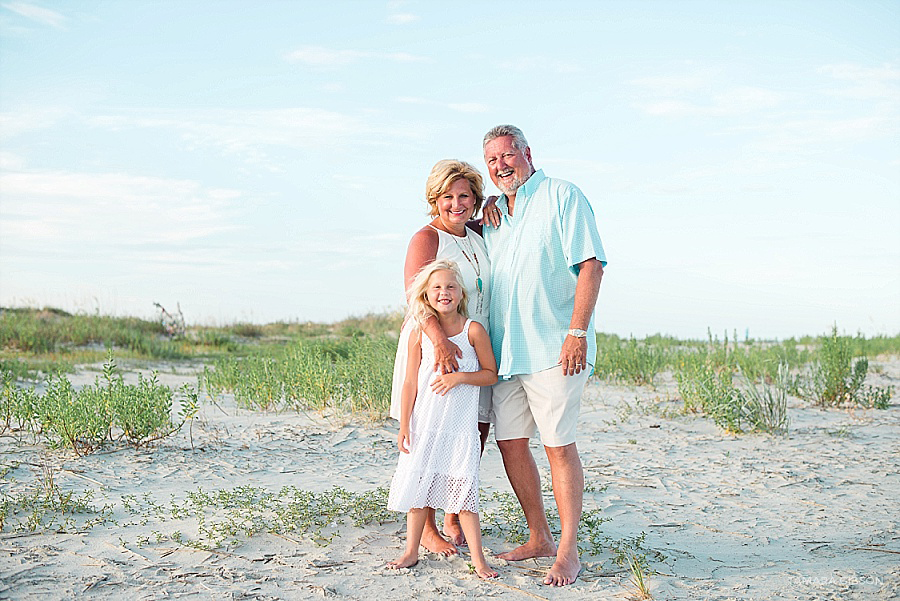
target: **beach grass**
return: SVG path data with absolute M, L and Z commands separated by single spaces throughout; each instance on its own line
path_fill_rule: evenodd
M 117 369 L 115 361 L 110 353 L 103 368 L 103 376 L 96 379 L 94 384 L 76 389 L 64 374 L 50 375 L 46 381 L 46 389 L 40 394 L 32 388 L 17 387 L 14 375 L 9 372 L 0 372 L 0 433 L 15 432 L 17 436 L 30 435 L 35 442 L 43 442 L 50 448 L 67 447 L 80 456 L 100 449 L 105 443 L 122 442 L 135 448 L 145 446 L 151 442 L 172 435 L 196 414 L 199 404 L 197 393 L 190 387 L 184 387 L 177 392 L 159 383 L 156 373 L 146 378 L 139 373 L 137 385 L 126 384 Z M 180 421 L 172 420 L 172 409 L 177 394 L 181 395 Z
M 52 395 L 73 395 L 57 375 L 73 371 L 77 365 L 102 362 L 111 350 L 119 362 L 141 360 L 176 362 L 191 360 L 204 363 L 197 387 L 210 395 L 233 394 L 239 406 L 255 410 L 331 410 L 361 413 L 377 418 L 387 414 L 396 341 L 402 320 L 402 312 L 373 313 L 328 324 L 311 322 L 239 323 L 222 326 L 193 326 L 173 330 L 165 315 L 157 321 L 95 315 L 76 315 L 49 309 L 3 309 L 0 314 L 0 367 L 10 380 L 47 380 Z M 719 336 L 707 331 L 706 339 L 679 339 L 659 333 L 639 339 L 598 332 L 595 377 L 633 385 L 655 387 L 662 372 L 674 374 L 685 412 L 706 414 L 728 431 L 783 432 L 787 427 L 785 395 L 789 393 L 824 407 L 847 405 L 882 408 L 890 403 L 892 388 L 863 386 L 870 360 L 884 354 L 900 354 L 900 336 L 841 335 L 835 325 L 829 334 L 773 342 L 738 338 L 737 331 Z M 87 440 L 100 434 L 84 435 Z

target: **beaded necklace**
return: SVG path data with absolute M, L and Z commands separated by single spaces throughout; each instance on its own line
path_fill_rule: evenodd
M 482 310 L 483 290 L 482 280 L 480 274 L 481 270 L 479 261 L 472 242 L 468 235 L 462 237 L 468 247 L 468 253 L 459 241 L 459 237 L 450 234 L 459 249 L 467 261 L 472 267 L 476 276 L 477 298 L 475 314 L 480 314 Z M 471 252 L 471 258 L 469 255 Z

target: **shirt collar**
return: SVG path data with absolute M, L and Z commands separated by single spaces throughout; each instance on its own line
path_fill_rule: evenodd
M 532 195 L 542 180 L 546 178 L 542 169 L 537 169 L 517 191 L 516 195 L 517 199 L 521 198 L 520 194 L 526 198 Z M 497 205 L 502 207 L 505 214 L 509 214 L 507 194 L 502 194 L 498 200 Z

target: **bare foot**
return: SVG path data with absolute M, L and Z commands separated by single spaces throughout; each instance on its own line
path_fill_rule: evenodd
M 543 543 L 533 543 L 530 541 L 525 544 L 511 551 L 497 555 L 500 558 L 509 561 L 518 561 L 531 558 L 540 557 L 550 557 L 555 556 L 557 551 L 556 546 L 553 542 Z
M 426 529 L 422 536 L 421 545 L 431 552 L 447 557 L 458 554 L 458 550 L 455 545 L 443 538 L 436 530 Z
M 559 558 L 555 561 L 548 574 L 543 581 L 544 584 L 550 586 L 566 586 L 575 582 L 581 570 L 581 564 L 577 557 L 573 560 L 564 558 Z
M 482 579 L 486 580 L 490 579 L 497 578 L 499 574 L 487 565 L 481 567 L 475 567 L 475 573 Z
M 397 559 L 386 564 L 385 568 L 393 570 L 405 568 L 409 568 L 415 566 L 418 562 L 418 557 L 416 556 L 410 557 L 405 554 Z
M 450 541 L 457 546 L 461 546 L 466 545 L 466 540 L 460 524 L 458 514 L 446 514 L 444 519 L 443 530 L 443 534 L 449 537 Z

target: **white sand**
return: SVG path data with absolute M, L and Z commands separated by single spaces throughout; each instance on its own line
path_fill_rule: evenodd
M 541 585 L 539 572 L 550 566 L 550 559 L 509 564 L 490 558 L 502 576 L 495 582 L 482 582 L 468 573 L 465 558 L 446 559 L 424 553 L 418 566 L 398 573 L 383 570 L 384 564 L 401 553 L 405 531 L 403 520 L 362 528 L 344 525 L 328 547 L 298 537 L 258 534 L 238 545 L 207 552 L 168 542 L 139 544 L 140 537 L 196 528 L 196 520 L 136 522 L 122 507 L 122 495 L 148 493 L 163 506 L 201 487 L 208 491 L 250 485 L 276 491 L 285 485 L 320 492 L 337 485 L 358 493 L 389 485 L 396 459 L 394 422 L 375 424 L 316 415 L 260 413 L 239 410 L 227 398 L 206 406 L 193 429 L 193 451 L 186 430 L 148 450 L 119 449 L 82 458 L 1 437 L 2 464 L 22 463 L 6 475 L 10 491 L 34 484 L 42 475 L 41 462 L 55 467 L 55 482 L 64 490 L 96 490 L 95 504 L 112 503 L 119 526 L 104 523 L 78 534 L 30 534 L 4 530 L 0 537 L 0 599 L 300 599 L 321 597 L 368 600 L 485 597 L 504 599 L 627 599 L 634 589 L 608 549 L 582 558 L 586 568 L 576 585 L 556 590 Z M 585 393 L 578 443 L 588 483 L 598 490 L 585 494 L 585 509 L 601 508 L 609 519 L 603 533 L 618 541 L 646 532 L 645 548 L 663 553 L 665 560 L 652 562 L 651 591 L 655 599 L 894 599 L 900 595 L 900 475 L 900 408 L 896 392 L 889 410 L 820 410 L 796 400 L 790 409 L 791 427 L 788 436 L 728 435 L 703 417 L 664 418 L 652 407 L 678 393 L 670 377 L 662 376 L 656 390 L 591 382 Z M 482 464 L 483 495 L 510 490 L 495 443 L 490 442 Z M 900 361 L 874 362 L 884 373 L 870 376 L 869 383 L 900 385 Z M 512 548 L 508 542 L 488 534 L 483 542 L 492 554 Z M 163 372 L 162 382 L 173 387 L 195 377 Z M 542 475 L 550 476 L 544 454 L 535 446 Z

